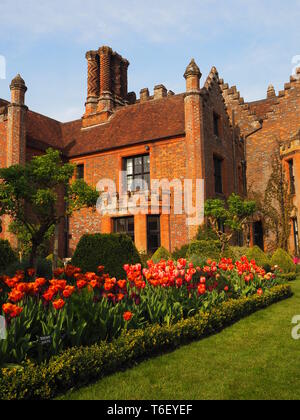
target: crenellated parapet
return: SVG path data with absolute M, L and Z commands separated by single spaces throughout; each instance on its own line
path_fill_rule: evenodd
M 235 85 L 231 87 L 221 79 L 219 82 L 226 105 L 229 118 L 232 125 L 239 126 L 241 137 L 245 137 L 249 135 L 257 130 L 261 128 L 261 123 L 259 119 L 255 113 L 251 111 L 249 104 L 245 103 L 244 98 L 240 94 Z

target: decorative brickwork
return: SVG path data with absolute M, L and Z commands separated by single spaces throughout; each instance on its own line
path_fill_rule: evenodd
M 264 192 L 270 172 L 270 159 L 277 138 L 284 143 L 281 151 L 284 165 L 293 159 L 294 164 L 296 193 L 294 202 L 300 209 L 300 142 L 299 138 L 300 120 L 300 81 L 294 76 L 277 97 L 273 86 L 269 86 L 265 99 L 246 104 L 235 86 L 230 88 L 219 76 L 217 69 L 213 66 L 204 84 L 200 88 L 201 71 L 193 58 L 185 71 L 186 91 L 181 94 L 175 94 L 162 85 L 155 86 L 152 96 L 147 88 L 141 89 L 139 101 L 134 92 L 128 93 L 128 61 L 105 45 L 98 50 L 87 52 L 87 93 L 86 112 L 82 119 L 64 124 L 29 110 L 25 106 L 26 83 L 19 75 L 11 82 L 11 103 L 0 99 L 0 167 L 21 163 L 43 153 L 49 146 L 61 150 L 65 160 L 84 165 L 85 181 L 95 186 L 101 178 L 111 178 L 119 188 L 119 171 L 124 168 L 124 158 L 149 154 L 151 179 L 181 180 L 192 179 L 195 185 L 196 179 L 205 179 L 205 197 L 227 198 L 233 191 L 243 195 L 245 191 L 245 172 L 247 163 L 248 187 Z M 81 236 L 87 232 L 99 232 L 108 233 L 113 230 L 113 215 L 100 216 L 96 211 L 82 210 L 69 219 L 69 231 L 65 232 L 63 223 L 60 230 L 60 255 L 65 256 L 64 251 L 67 237 L 70 256 Z M 171 214 L 163 214 L 162 200 L 159 205 L 160 225 L 160 242 L 166 249 L 173 250 L 193 239 L 199 226 L 187 226 L 187 214 L 175 215 L 172 206 L 175 192 L 171 189 Z M 140 250 L 147 251 L 147 215 L 136 214 L 134 218 L 135 243 Z M 216 193 L 216 160 L 221 166 L 221 184 Z M 3 223 L 4 228 L 1 236 L 11 238 L 7 232 L 8 220 Z M 195 207 L 197 197 L 193 194 L 193 203 Z M 291 234 L 291 249 L 293 249 L 293 238 Z
M 86 114 L 92 113 L 96 111 L 97 104 L 100 91 L 99 92 L 100 73 L 99 56 L 96 51 L 89 51 L 86 55 L 88 63 L 88 87 L 87 91 L 88 97 L 87 95 Z

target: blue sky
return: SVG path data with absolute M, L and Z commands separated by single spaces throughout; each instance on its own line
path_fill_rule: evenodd
M 195 58 L 203 74 L 202 85 L 212 65 L 216 66 L 222 78 L 231 85 L 236 85 L 246 100 L 255 100 L 265 97 L 268 85 L 272 82 L 277 90 L 281 90 L 293 72 L 292 57 L 299 56 L 296 60 L 300 67 L 300 0 L 284 2 L 277 0 L 222 0 L 153 0 L 149 1 L 141 0 L 50 0 L 0 0 L 0 54 L 6 58 L 6 80 L 0 80 L 0 97 L 9 99 L 9 82 L 17 73 L 21 73 L 28 87 L 26 102 L 31 109 L 63 121 L 80 118 L 83 113 L 86 94 L 86 69 L 85 52 L 103 45 L 109 45 L 129 60 L 129 89 L 139 94 L 140 89 L 146 87 L 153 91 L 154 85 L 162 83 L 177 93 L 184 91 L 185 85 L 183 73 L 191 57 Z

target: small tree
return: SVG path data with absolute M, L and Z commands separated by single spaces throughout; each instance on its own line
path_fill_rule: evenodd
M 48 149 L 45 155 L 35 157 L 23 166 L 17 165 L 0 169 L 0 216 L 9 215 L 13 223 L 13 229 L 31 242 L 30 263 L 34 266 L 36 262 L 37 250 L 51 234 L 56 226 L 68 215 L 84 207 L 92 207 L 96 205 L 98 194 L 96 190 L 88 185 L 82 180 L 71 181 L 74 173 L 74 165 L 63 162 L 59 151 Z M 65 200 L 65 206 L 57 206 L 60 199 Z
M 291 217 L 296 208 L 293 203 L 293 195 L 291 194 L 291 190 L 289 180 L 287 179 L 285 167 L 284 167 L 280 153 L 280 144 L 278 140 L 272 158 L 272 171 L 267 186 L 261 206 L 261 212 L 263 213 L 265 222 L 266 230 L 271 232 L 275 235 L 274 248 L 281 248 L 288 252 L 288 245 L 291 229 Z
M 235 232 L 243 231 L 246 227 L 250 217 L 255 213 L 256 207 L 256 202 L 254 201 L 244 200 L 236 194 L 232 194 L 226 202 L 220 199 L 208 199 L 205 204 L 205 215 L 211 227 L 221 242 L 221 252 L 223 253 Z

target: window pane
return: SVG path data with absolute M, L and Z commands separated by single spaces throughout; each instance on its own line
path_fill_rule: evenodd
M 84 165 L 82 164 L 78 165 L 77 166 L 77 173 L 76 175 L 77 179 L 84 179 Z
M 150 185 L 150 155 L 144 155 L 142 156 L 138 156 L 130 158 L 126 158 L 125 165 L 126 170 L 127 174 L 127 190 L 132 192 L 136 191 L 147 190 Z
M 143 177 L 141 176 L 139 177 L 135 177 L 133 183 L 134 192 L 135 191 L 140 191 L 144 190 L 144 186 Z
M 142 157 L 138 157 L 134 159 L 134 174 L 140 175 L 141 173 L 142 175 Z
M 134 233 L 134 218 L 130 218 L 129 220 L 128 218 L 128 232 L 130 232 Z
M 118 218 L 114 219 L 114 232 L 117 233 L 128 234 L 126 235 L 130 236 L 134 243 L 134 217 L 125 217 L 123 218 Z
M 132 177 L 131 175 L 127 177 L 127 191 L 131 191 L 135 190 L 133 188 L 133 175 Z
M 150 156 L 148 155 L 146 157 L 145 155 L 143 159 L 144 161 L 144 173 L 150 172 Z
M 147 233 L 148 251 L 155 252 L 160 246 L 160 217 L 158 216 L 148 216 L 147 221 Z
M 217 193 L 221 193 L 223 192 L 222 183 L 222 160 L 217 158 L 214 158 L 214 168 L 215 186 L 215 192 Z
M 127 159 L 126 164 L 126 170 L 128 175 L 132 175 L 133 173 L 133 159 Z

